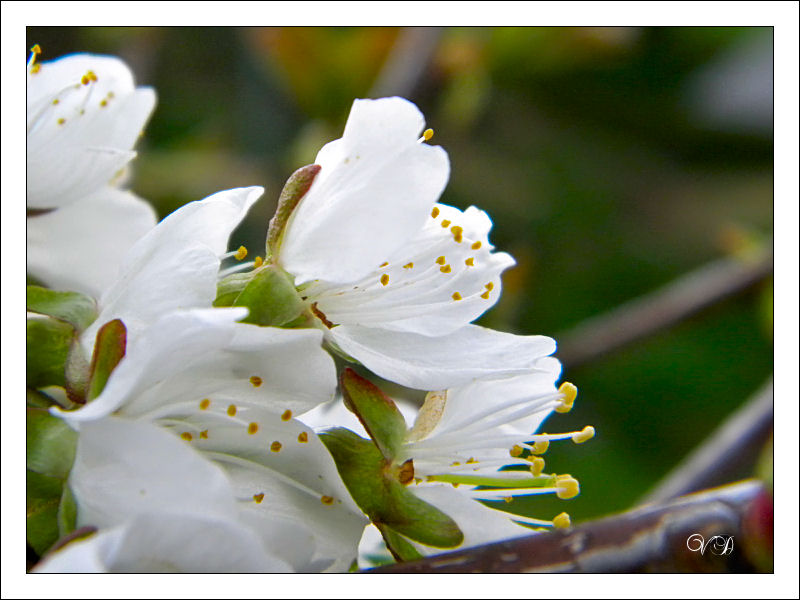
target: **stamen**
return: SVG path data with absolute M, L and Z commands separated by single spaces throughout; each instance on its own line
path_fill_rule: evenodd
M 440 267 L 440 271 L 443 273 L 450 273 L 451 271 L 452 270 L 450 265 L 448 264 L 446 264 Z
M 256 433 L 257 433 L 259 427 L 257 422 L 253 422 L 248 425 L 248 434 L 252 435 Z
M 434 134 L 434 130 L 430 128 L 428 128 L 423 132 L 422 137 L 423 141 L 428 141 L 432 138 Z
M 279 441 L 274 441 L 270 446 L 270 450 L 276 453 L 281 451 L 282 445 Z
M 205 430 L 204 430 L 199 433 L 199 437 L 202 439 L 208 439 L 208 429 L 207 429 Z
M 332 505 L 334 502 L 334 498 L 330 496 L 324 495 L 320 498 L 321 502 L 326 505 Z
M 537 477 L 541 475 L 545 466 L 545 461 L 542 457 L 535 456 L 530 459 L 531 463 L 530 470 L 533 476 Z
M 440 265 L 444 265 L 446 262 L 446 257 L 443 255 L 437 258 L 435 262 Z
M 440 213 L 440 209 L 437 207 L 433 207 L 432 211 L 431 212 L 431 217 L 433 218 L 437 218 Z
M 583 443 L 587 441 L 595 436 L 595 431 L 594 427 L 590 426 L 586 426 L 583 430 L 572 435 L 572 441 L 577 444 Z
M 566 528 L 570 527 L 571 523 L 570 517 L 567 513 L 563 512 L 554 518 L 552 523 L 554 528 Z
M 566 500 L 576 497 L 580 493 L 579 482 L 569 475 L 557 475 L 556 490 L 556 494 L 558 498 Z
M 207 399 L 204 399 L 200 402 L 199 407 L 201 410 L 205 410 L 209 408 L 211 402 L 210 399 L 206 398 Z
M 465 260 L 465 264 L 470 267 L 475 266 L 474 263 L 474 257 L 470 257 Z
M 385 273 L 381 276 L 380 281 L 380 283 L 384 286 L 388 285 L 389 281 L 389 275 Z
M 462 299 L 462 297 L 460 293 L 456 291 L 452 295 L 452 297 L 454 301 L 458 301 Z
M 572 409 L 577 395 L 577 388 L 569 382 L 563 382 L 558 390 L 563 396 L 560 404 L 556 409 L 557 412 L 562 413 L 567 413 Z
M 189 432 L 185 432 L 181 433 L 180 437 L 186 441 L 191 441 L 193 438 L 192 434 Z
M 258 268 L 262 266 L 263 262 L 263 258 L 260 256 L 256 256 L 253 265 L 254 263 L 254 268 Z
M 490 297 L 490 293 L 488 290 L 480 295 L 481 298 L 486 299 L 488 300 Z
M 441 222 L 441 226 L 444 228 L 450 227 L 451 221 L 446 219 Z
M 379 267 L 379 268 L 383 268 L 387 266 L 388 266 L 389 263 L 387 262 L 382 263 Z
M 298 436 L 298 442 L 301 443 L 307 443 L 308 441 L 308 437 L 307 432 L 301 432 Z
M 487 291 L 491 291 L 494 289 L 494 285 L 493 282 L 488 282 L 490 283 L 485 284 L 485 289 L 486 287 Z
M 480 248 L 482 244 L 481 241 L 475 241 L 471 246 L 472 250 L 476 250 Z
M 282 413 L 281 418 L 282 421 L 289 421 L 292 417 L 292 411 L 288 409 Z
M 545 440 L 543 441 L 539 441 L 534 443 L 531 447 L 531 452 L 534 454 L 544 454 L 547 450 L 549 446 L 549 440 Z
M 239 272 L 245 271 L 251 268 L 256 268 L 264 263 L 262 259 L 261 262 L 258 261 L 259 257 L 256 257 L 256 260 L 238 264 L 233 265 L 225 269 L 221 269 L 218 274 L 218 278 L 223 278 L 231 274 Z
M 249 378 L 250 383 L 255 387 L 259 387 L 262 385 L 263 381 L 261 377 L 254 375 Z
M 403 266 L 404 269 L 410 269 L 414 267 L 414 263 L 412 262 L 410 262 Z
M 27 66 L 31 73 L 32 74 L 38 73 L 41 67 L 41 65 L 36 62 L 38 55 L 42 53 L 41 47 L 36 43 L 30 50 L 31 54 Z
M 258 504 L 259 504 L 263 501 L 264 497 L 264 493 L 261 493 L 253 495 L 253 500 Z
M 246 247 L 242 245 L 238 249 L 234 254 L 235 259 L 240 261 L 244 259 L 247 255 L 247 251 Z
M 236 415 L 237 409 L 235 405 L 231 404 L 227 409 L 227 412 L 228 416 L 233 417 Z

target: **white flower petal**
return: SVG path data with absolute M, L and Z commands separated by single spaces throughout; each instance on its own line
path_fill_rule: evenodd
M 443 149 L 417 142 L 423 126 L 423 116 L 412 103 L 397 97 L 377 100 L 355 100 L 342 138 L 329 144 L 320 151 L 316 162 L 322 167 L 313 184 L 294 212 L 286 228 L 279 263 L 295 276 L 297 285 L 317 279 L 342 283 L 357 280 L 373 270 L 377 264 L 397 250 L 420 229 L 446 184 L 449 174 L 449 161 Z
M 134 335 L 165 313 L 175 309 L 199 308 L 210 307 L 216 296 L 217 276 L 221 255 L 225 252 L 230 234 L 243 218 L 252 204 L 263 194 L 263 187 L 251 187 L 222 191 L 203 200 L 187 204 L 167 217 L 134 244 L 121 266 L 119 279 L 100 298 L 101 312 L 96 322 L 83 336 L 84 347 L 91 347 L 97 329 L 105 323 L 116 318 L 122 319 L 128 329 L 129 336 Z
M 500 332 L 474 325 L 469 325 L 442 337 L 430 337 L 417 334 L 351 325 L 341 325 L 330 330 L 330 336 L 335 344 L 346 353 L 355 357 L 368 368 L 382 377 L 408 387 L 426 390 L 440 390 L 463 385 L 476 378 L 491 376 L 498 377 L 523 373 L 534 366 L 538 359 L 555 351 L 555 341 L 545 336 L 521 336 Z
M 151 205 L 130 192 L 107 186 L 89 196 L 60 209 L 27 219 L 27 272 L 52 288 L 82 292 L 97 297 L 115 280 L 123 258 L 133 244 L 156 224 L 156 215 Z
M 40 63 L 38 72 L 28 75 L 27 144 L 27 206 L 34 208 L 49 208 L 68 205 L 108 184 L 119 170 L 136 155 L 131 150 L 155 104 L 155 92 L 148 88 L 135 89 L 131 72 L 121 60 L 111 56 L 71 55 L 55 61 Z M 81 79 L 91 72 L 95 80 Z

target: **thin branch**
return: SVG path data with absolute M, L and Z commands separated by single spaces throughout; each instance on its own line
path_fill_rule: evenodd
M 773 407 L 774 391 L 771 377 L 753 397 L 727 419 L 720 427 L 663 479 L 643 498 L 641 502 L 663 502 L 682 495 L 687 494 L 720 482 L 735 468 L 755 455 L 754 448 L 763 444 L 773 425 Z
M 759 482 L 746 481 L 678 499 L 667 504 L 647 506 L 564 530 L 557 530 L 434 556 L 417 561 L 402 563 L 371 569 L 369 573 L 535 573 L 706 572 L 736 572 L 752 570 L 741 549 L 741 519 L 749 505 L 763 489 Z M 707 541 L 718 535 L 738 545 L 738 551 L 724 554 L 707 549 L 704 553 L 691 550 L 689 538 L 699 533 Z
M 607 313 L 585 321 L 570 331 L 556 337 L 559 341 L 558 357 L 566 367 L 573 368 L 603 356 L 624 346 L 676 324 L 705 308 L 743 291 L 772 275 L 773 271 L 773 255 L 771 250 L 754 261 L 746 261 L 736 258 L 720 259 L 682 276 L 656 291 L 629 302 Z
M 395 95 L 405 97 L 410 97 L 417 87 L 438 45 L 443 27 L 409 27 L 402 29 L 370 92 L 370 97 L 375 98 Z

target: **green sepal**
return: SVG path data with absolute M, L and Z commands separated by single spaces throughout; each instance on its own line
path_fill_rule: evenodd
M 295 208 L 310 188 L 321 167 L 313 164 L 299 168 L 289 177 L 280 194 L 275 214 L 269 223 L 266 244 L 268 260 L 274 259 L 279 252 L 285 228 Z
M 278 327 L 295 321 L 305 311 L 306 307 L 304 303 L 297 294 L 291 277 L 278 267 L 271 265 L 259 269 L 251 280 L 235 300 L 233 306 L 249 308 L 249 314 L 242 322 L 263 326 L 274 326 Z
M 100 395 L 114 369 L 125 354 L 127 333 L 126 327 L 120 319 L 115 319 L 104 324 L 97 332 L 94 353 L 91 364 L 87 389 L 87 400 L 92 400 Z
M 38 555 L 42 556 L 59 538 L 58 513 L 62 494 L 63 480 L 59 478 L 40 474 L 27 469 L 26 474 L 26 537 L 28 542 Z
M 75 332 L 74 328 L 70 324 L 48 317 L 27 319 L 26 328 L 26 375 L 27 387 L 34 389 L 54 385 L 65 386 L 65 365 Z
M 78 331 L 86 329 L 96 318 L 98 314 L 95 301 L 88 296 L 75 292 L 57 291 L 34 285 L 28 285 L 26 289 L 26 307 L 28 311 L 47 315 L 70 324 Z
M 41 391 L 28 388 L 26 388 L 26 408 L 32 408 L 47 409 L 51 406 L 58 404 L 55 399 Z
M 91 366 L 85 355 L 79 339 L 76 336 L 73 340 L 67 359 L 65 367 L 65 375 L 66 379 L 65 390 L 70 401 L 74 403 L 85 404 L 88 389 Z
M 452 548 L 462 543 L 463 535 L 455 521 L 438 509 L 417 497 L 398 481 L 395 471 L 373 443 L 344 428 L 333 428 L 320 434 L 320 438 L 332 455 L 340 475 L 354 500 L 376 525 L 386 525 L 396 532 L 422 544 L 442 548 Z
M 227 276 L 217 283 L 217 296 L 213 303 L 213 307 L 228 307 L 232 306 L 237 298 L 253 278 L 254 272 L 236 273 Z
M 74 496 L 68 483 L 64 483 L 62 494 L 58 508 L 57 521 L 59 536 L 62 537 L 70 534 L 76 529 L 77 515 L 77 505 Z
M 74 459 L 78 434 L 69 427 L 63 420 L 40 408 L 26 408 L 26 465 L 27 469 L 42 475 L 64 479 L 68 476 Z
M 424 556 L 404 537 L 385 524 L 377 524 L 376 526 L 379 530 L 388 548 L 396 560 L 401 562 L 421 559 Z
M 346 368 L 341 375 L 340 381 L 346 405 L 355 413 L 383 456 L 390 462 L 402 445 L 406 434 L 406 425 L 405 420 L 393 400 L 387 396 L 373 383 L 357 374 L 353 369 Z

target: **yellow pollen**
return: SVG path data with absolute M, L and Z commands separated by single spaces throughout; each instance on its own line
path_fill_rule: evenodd
M 413 268 L 414 264 L 413 262 L 410 262 L 403 266 L 404 269 L 409 269 Z
M 86 75 L 90 78 L 91 81 L 97 81 L 97 77 L 95 73 L 91 70 L 89 70 Z M 113 92 L 109 92 L 108 95 L 109 98 L 113 97 Z
M 468 266 L 475 266 L 474 263 L 474 257 L 470 257 L 465 260 L 465 264 Z
M 566 512 L 562 512 L 553 519 L 553 528 L 566 528 L 570 527 L 571 523 L 570 517 Z
M 538 477 L 542 473 L 545 466 L 545 462 L 543 458 L 537 456 L 531 458 L 531 463 L 530 470 L 534 477 Z
M 545 440 L 543 441 L 539 441 L 534 443 L 531 448 L 531 452 L 534 454 L 544 454 L 547 450 L 549 446 L 549 440 Z
M 434 130 L 430 128 L 428 128 L 423 132 L 422 136 L 425 141 L 429 141 L 432 138 L 434 134 Z
M 103 107 L 107 106 L 108 103 L 106 99 L 102 99 L 100 103 L 100 106 Z
M 385 262 L 381 264 L 379 268 L 382 268 L 388 266 L 389 263 L 387 262 Z
M 53 106 L 54 105 L 58 105 L 60 101 L 57 98 L 52 101 Z
M 208 430 L 204 430 L 200 432 L 199 437 L 202 439 L 208 439 Z
M 81 77 L 81 83 L 84 85 L 88 85 L 91 80 L 91 78 L 88 73 Z
M 307 432 L 301 432 L 298 436 L 298 442 L 301 443 L 307 443 L 308 441 L 308 437 Z
M 259 268 L 263 263 L 263 258 L 259 256 L 256 256 L 254 260 L 254 268 Z
M 35 44 L 30 50 L 34 55 L 38 55 L 42 53 L 42 50 L 39 44 Z
M 452 297 L 454 301 L 458 301 L 462 299 L 462 297 L 460 293 L 456 291 L 452 295 Z
M 248 252 L 245 246 L 240 246 L 237 250 L 234 256 L 236 260 L 242 261 L 247 255 Z
M 485 284 L 485 288 L 489 291 L 492 291 L 494 287 L 494 285 L 492 282 L 488 282 L 490 283 Z
M 451 221 L 446 219 L 441 222 L 441 226 L 444 228 L 450 227 Z
M 288 409 L 282 413 L 281 418 L 282 421 L 289 421 L 292 417 L 292 411 Z
M 480 248 L 482 244 L 481 241 L 475 241 L 471 246 L 472 249 L 476 250 Z
M 31 68 L 31 74 L 35 74 L 39 72 L 41 68 L 41 64 L 39 63 L 35 63 L 37 64 L 33 64 Z
M 583 443 L 587 441 L 595 436 L 595 431 L 594 427 L 590 426 L 586 426 L 583 430 L 572 435 L 572 441 L 577 444 Z
M 63 125 L 65 123 L 65 119 L 63 118 L 59 118 L 57 121 L 58 125 Z
M 437 218 L 440 213 L 440 209 L 437 207 L 433 207 L 432 211 L 431 212 L 431 217 L 433 218 Z
M 509 452 L 510 456 L 515 457 L 519 457 L 523 454 L 524 450 L 523 446 L 518 445 L 514 445 L 510 450 Z
M 250 383 L 255 387 L 258 387 L 262 385 L 263 381 L 261 377 L 254 375 L 249 378 Z
M 209 408 L 210 404 L 210 399 L 206 398 L 207 399 L 203 399 L 200 403 L 199 406 L 201 410 L 205 410 Z
M 450 273 L 451 271 L 452 270 L 450 265 L 448 264 L 446 264 L 440 267 L 440 271 L 443 273 Z
M 259 504 L 263 501 L 264 497 L 264 493 L 261 493 L 253 495 L 253 500 L 258 504 Z
M 237 409 L 235 405 L 231 404 L 227 409 L 227 412 L 228 416 L 233 417 L 236 415 Z
M 270 449 L 272 452 L 276 452 L 276 453 L 280 451 L 282 447 L 281 443 L 277 441 L 275 441 L 270 445 Z
M 463 237 L 461 233 L 459 233 L 454 235 L 454 240 L 456 243 L 460 243 L 463 241 Z
M 459 466 L 462 464 L 458 461 L 455 461 L 451 463 L 450 466 Z
M 384 286 L 388 285 L 389 281 L 389 275 L 385 273 L 381 276 L 380 281 L 380 283 Z
M 576 497 L 580 493 L 579 482 L 570 476 L 565 477 L 557 480 L 556 487 L 557 491 L 556 492 L 557 497 L 561 499 L 566 500 Z
M 191 441 L 193 437 L 191 433 L 187 432 L 184 432 L 179 436 L 183 439 L 187 441 Z
M 490 292 L 488 290 L 480 295 L 481 297 L 488 300 L 490 296 Z
M 513 497 L 509 496 L 505 497 L 503 497 L 503 499 L 506 503 L 510 503 L 513 501 Z
M 248 434 L 252 435 L 256 433 L 257 433 L 259 427 L 257 422 L 253 422 L 248 425 Z
M 474 458 L 474 457 L 470 457 L 466 462 L 466 464 L 475 464 L 479 462 Z
M 435 262 L 440 265 L 444 265 L 446 262 L 446 257 L 442 255 L 437 258 Z
M 334 498 L 330 496 L 324 495 L 320 499 L 323 504 L 328 505 L 332 505 L 334 502 Z

